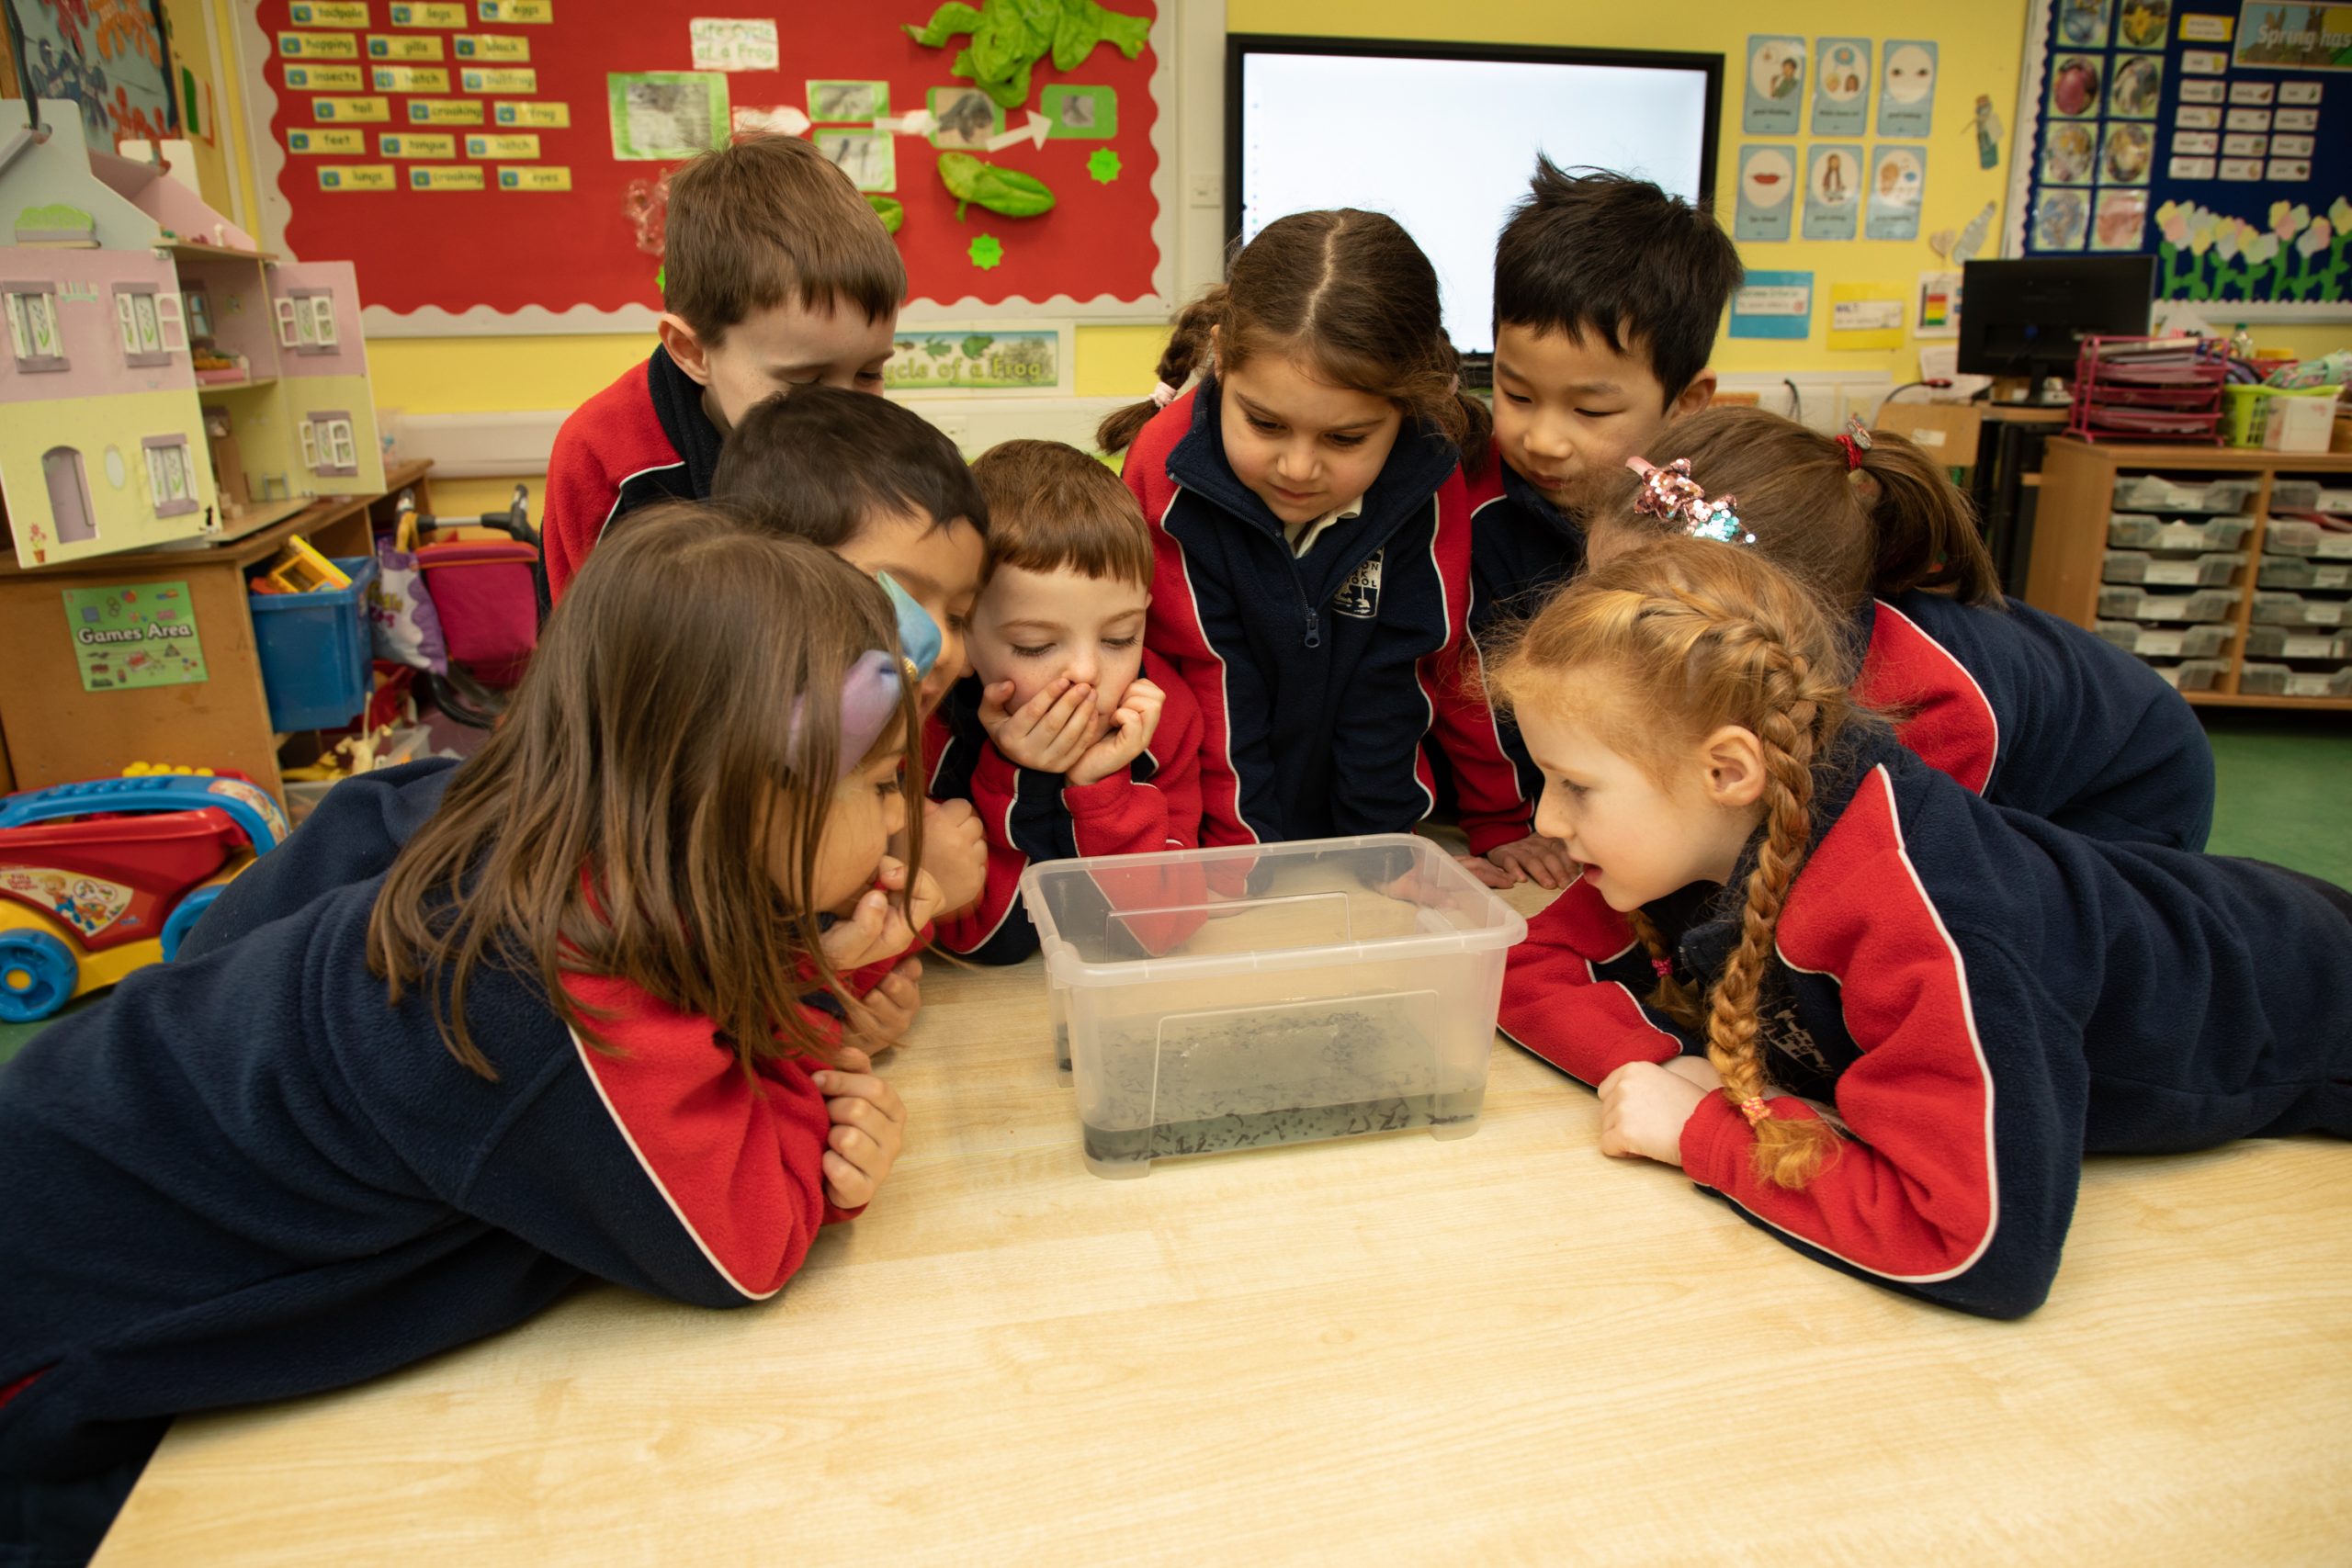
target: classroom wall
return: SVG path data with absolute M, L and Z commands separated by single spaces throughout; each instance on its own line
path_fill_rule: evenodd
M 1669 6 L 1531 0 L 1487 0 L 1476 6 L 1430 7 L 1424 0 L 1227 0 L 1227 30 L 1724 52 L 1727 77 L 1718 155 L 1719 214 L 1728 227 L 1740 141 L 1740 70 L 1751 31 L 1932 38 L 1940 43 L 1939 79 L 1919 241 L 1790 242 L 1745 247 L 1751 267 L 1815 273 L 1815 335 L 1804 341 L 1721 340 L 1714 363 L 1731 372 L 1845 370 L 1885 374 L 1898 383 L 1917 377 L 1917 344 L 1857 353 L 1829 350 L 1825 336 L 1829 285 L 1840 281 L 1893 283 L 1913 291 L 1919 273 L 1943 266 L 1925 236 L 1962 226 L 1988 200 L 2006 203 L 2027 0 L 1982 0 L 1967 7 L 1922 0 L 1892 0 L 1860 10 L 1837 0 L 1677 0 Z M 601 335 L 378 339 L 368 345 L 379 408 L 415 414 L 546 410 L 572 406 L 644 357 L 648 343 L 636 333 Z M 1151 326 L 1080 326 L 1074 353 L 1075 392 L 1083 398 L 1140 395 L 1150 387 L 1165 333 Z M 205 43 L 204 7 L 213 8 L 212 39 L 226 44 L 232 0 L 164 0 L 175 41 L 190 57 Z M 2256 326 L 2256 342 L 2305 355 L 2352 346 L 2352 326 Z M 207 175 L 207 191 L 232 213 L 253 211 L 250 152 L 241 145 Z M 447 513 L 503 506 L 511 479 L 441 480 L 435 503 Z M 1989 95 L 2005 126 L 2000 166 L 1979 168 L 1972 115 L 1977 94 Z M 237 73 L 211 73 L 220 126 L 243 127 Z

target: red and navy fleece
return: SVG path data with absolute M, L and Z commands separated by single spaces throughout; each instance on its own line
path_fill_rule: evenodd
M 1160 412 L 1139 435 L 1123 470 L 1153 528 L 1156 577 L 1146 641 L 1193 693 L 1203 718 L 1203 842 L 1223 844 L 1410 830 L 1432 807 L 1432 779 L 1420 748 L 1434 721 L 1436 695 L 1463 640 L 1471 534 L 1455 448 L 1434 429 L 1407 428 L 1363 502 L 1359 516 L 1329 528 L 1302 558 L 1294 557 L 1279 519 L 1235 475 L 1221 446 L 1217 384 L 1212 377 Z
M 1821 771 L 1815 845 L 1788 892 L 1762 993 L 1770 1078 L 1793 1093 L 1770 1101 L 1775 1116 L 1837 1118 L 1838 1155 L 1801 1190 L 1766 1185 L 1753 1171 L 1753 1132 L 1721 1095 L 1711 1095 L 1685 1123 L 1680 1150 L 1689 1177 L 1807 1256 L 1860 1277 L 1984 1316 L 2019 1317 L 2043 1302 L 2056 1274 L 2086 1154 L 2189 1151 L 2247 1136 L 2320 1131 L 2352 1137 L 2352 896 L 2273 866 L 2137 843 L 2103 842 L 1985 802 L 1881 734 Z M 1634 1000 L 1651 970 L 1622 918 L 1589 900 L 1518 951 L 1505 983 L 1502 1026 L 1515 1041 L 1588 1083 L 1633 1060 L 1664 1061 L 1700 1046 Z M 1675 944 L 1677 972 L 1702 987 L 1717 979 L 1738 941 L 1745 863 L 1729 886 L 1662 901 L 1647 911 Z
M 929 793 L 933 800 L 963 799 L 972 804 L 982 824 L 989 855 L 984 890 L 973 907 L 941 922 L 937 942 L 947 951 L 987 964 L 1016 964 L 1038 950 L 1035 928 L 1021 910 L 1019 882 L 1029 863 L 1082 857 L 1135 854 L 1197 847 L 1200 840 L 1202 720 L 1192 694 L 1167 663 L 1147 649 L 1141 673 L 1163 690 L 1167 697 L 1153 739 L 1127 769 L 1090 784 L 1070 786 L 1062 776 L 1023 768 L 1007 760 L 989 740 L 978 717 L 983 684 L 976 675 L 961 682 L 926 722 L 925 752 L 930 759 Z
M 713 1308 L 769 1298 L 800 1265 L 820 1225 L 847 1217 L 826 1200 L 820 1171 L 830 1116 L 804 1060 L 770 1061 L 748 1077 L 707 1019 L 678 1014 L 611 977 L 573 981 L 575 1000 L 606 1013 L 611 1051 L 591 1047 L 567 1030 L 525 977 L 485 966 L 468 991 L 469 1024 L 499 1077 L 481 1078 L 444 1049 L 425 996 L 393 1006 L 366 966 L 366 934 L 380 879 L 343 887 L 200 958 L 140 970 L 95 1007 L 60 1021 L 0 1069 L 0 1183 L 26 1200 L 0 1233 L 1 1474 L 62 1482 L 143 1456 L 172 1416 L 344 1387 L 514 1325 L 590 1279 Z
M 1865 604 L 1857 621 L 1867 646 L 1854 694 L 1894 718 L 1903 741 L 1928 762 L 1996 805 L 2019 809 L 2092 838 L 2198 851 L 2205 846 L 2214 808 L 2215 777 L 2210 746 L 2194 713 L 2179 694 L 2141 660 L 2068 622 L 2012 600 L 2005 610 L 1973 607 L 1944 595 L 1917 591 Z
M 631 369 L 573 412 L 558 432 L 549 460 L 542 522 L 548 579 L 552 596 L 560 598 L 609 524 L 628 511 L 662 500 L 707 499 L 724 436 L 704 410 L 703 388 L 682 371 L 663 348 L 657 347 L 643 367 Z

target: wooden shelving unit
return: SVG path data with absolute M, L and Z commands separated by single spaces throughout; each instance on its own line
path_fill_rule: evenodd
M 2194 705 L 2352 712 L 2352 697 L 2309 697 L 2243 693 L 2240 688 L 2259 570 L 2270 520 L 2273 482 L 2278 477 L 2352 479 L 2352 453 L 2281 453 L 2252 449 L 2162 445 L 2107 445 L 2064 437 L 2051 440 L 2044 452 L 2041 496 L 2023 598 L 2030 604 L 2090 629 L 2096 620 L 2110 518 L 2119 509 L 2114 501 L 2119 475 L 2248 476 L 2258 481 L 2244 510 L 2253 520 L 2234 584 L 2241 592 L 2229 618 L 2230 638 L 2221 656 L 2226 671 L 2213 690 L 2182 694 Z

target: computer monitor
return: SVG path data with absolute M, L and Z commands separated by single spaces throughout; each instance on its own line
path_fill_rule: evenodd
M 2149 333 L 2156 260 L 2146 254 L 1971 261 L 1964 263 L 1957 359 L 1960 373 L 2010 378 L 2072 377 L 2082 337 L 2143 335 Z
M 1473 355 L 1494 348 L 1492 287 L 1495 243 L 1512 206 L 1525 197 L 1539 151 L 1563 168 L 1589 165 L 1639 175 L 1703 207 L 1713 187 L 1724 69 L 1721 54 L 1506 47 L 1339 38 L 1229 35 L 1227 61 L 1227 233 L 1246 243 L 1274 220 L 1296 211 L 1347 207 L 1382 211 L 1398 220 L 1430 257 L 1441 283 L 1445 330 L 1457 349 Z

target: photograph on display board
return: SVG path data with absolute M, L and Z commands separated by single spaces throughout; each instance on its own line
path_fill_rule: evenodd
M 2115 39 L 2118 47 L 2130 50 L 2160 50 L 2165 47 L 2171 16 L 2170 0 L 2124 0 L 2117 18 Z

